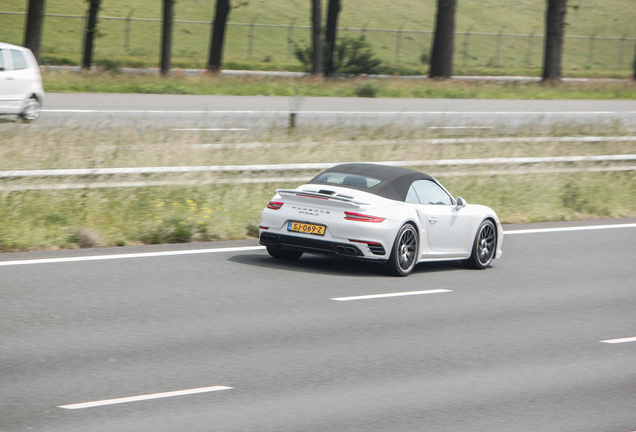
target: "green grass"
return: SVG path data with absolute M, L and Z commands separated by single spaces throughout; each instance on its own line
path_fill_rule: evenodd
M 255 18 L 257 23 L 282 25 L 282 27 L 255 27 L 251 56 L 248 52 L 249 27 L 245 26 L 229 26 L 225 51 L 225 68 L 289 70 L 299 70 L 301 65 L 289 54 L 287 26 L 293 22 L 297 25 L 309 25 L 309 4 L 303 0 L 276 1 L 256 0 L 231 11 L 230 22 L 249 23 Z M 497 57 L 497 36 L 471 35 L 466 49 L 464 35 L 459 35 L 456 41 L 455 57 L 456 73 L 496 74 L 500 70 L 520 70 L 523 75 L 537 73 L 541 65 L 542 41 L 536 37 L 530 44 L 530 38 L 506 36 L 501 39 L 501 51 Z M 458 2 L 456 30 L 487 33 L 526 34 L 542 34 L 544 26 L 545 0 L 463 0 Z M 435 1 L 402 0 L 398 2 L 359 0 L 345 0 L 339 24 L 343 28 L 395 29 L 431 31 L 434 25 Z M 110 61 L 125 66 L 148 67 L 159 63 L 160 22 L 131 22 L 130 44 L 126 49 L 125 21 L 100 20 L 100 33 L 95 46 L 95 60 Z M 602 4 L 588 0 L 571 3 L 567 14 L 567 36 L 634 37 L 633 23 L 636 19 L 636 11 L 631 0 L 604 0 Z M 564 75 L 569 76 L 588 73 L 626 77 L 634 57 L 634 41 L 596 40 L 590 57 L 590 39 L 566 39 L 564 53 Z M 422 54 L 428 54 L 431 44 L 431 33 L 402 33 L 400 40 L 400 50 L 398 58 L 396 32 L 365 32 L 376 54 L 385 64 L 378 72 L 425 73 L 427 67 L 421 64 Z M 79 18 L 47 17 L 45 22 L 42 55 L 42 62 L 54 64 L 79 64 L 82 22 Z M 209 43 L 209 25 L 176 23 L 174 28 L 173 65 L 178 68 L 201 68 L 205 65 Z M 155 0 L 139 0 L 132 4 L 125 0 L 109 0 L 103 4 L 101 16 L 124 17 L 134 8 L 133 18 L 160 19 L 161 9 Z M 176 20 L 207 21 L 212 19 L 214 2 L 201 0 L 180 0 L 176 5 Z M 0 15 L 0 40 L 19 44 L 23 42 L 24 16 Z M 65 0 L 49 0 L 47 4 L 47 14 L 84 15 L 86 8 L 85 2 Z M 0 9 L 6 11 L 25 12 L 25 0 L 4 0 Z M 308 29 L 294 29 L 293 42 L 302 46 L 310 41 Z M 359 30 L 342 30 L 340 35 L 361 35 Z
M 300 127 L 294 132 L 272 128 L 258 136 L 262 147 L 236 148 L 232 144 L 254 143 L 254 136 L 238 133 L 178 132 L 167 129 L 102 125 L 100 129 L 76 127 L 51 128 L 36 124 L 3 123 L 0 156 L 5 170 L 30 169 L 209 165 L 400 160 L 426 160 L 468 158 L 622 154 L 636 154 L 636 142 L 599 142 L 498 143 L 494 140 L 482 143 L 432 144 L 423 140 L 451 136 L 441 130 L 386 127 L 380 129 Z M 289 177 L 311 178 L 313 172 L 246 173 L 227 175 L 205 173 L 69 178 L 23 178 L 2 180 L 1 187 L 6 188 L 79 182 L 190 181 L 191 185 L 92 189 L 0 191 L 0 251 L 164 243 L 246 238 L 254 235 L 261 211 L 277 188 L 291 188 L 303 183 L 285 181 Z M 636 183 L 633 172 L 581 172 L 557 174 L 524 174 L 518 166 L 503 167 L 420 168 L 438 177 L 455 196 L 461 196 L 469 202 L 488 205 L 495 209 L 504 223 L 513 223 L 619 217 L 636 217 Z M 519 136 L 627 135 L 631 132 L 618 123 L 609 125 L 558 125 L 546 131 L 529 127 L 507 133 Z M 251 178 L 260 176 L 281 179 L 267 184 L 205 183 L 212 181 Z M 483 130 L 466 136 L 489 139 L 501 136 L 502 130 Z M 226 148 L 219 149 L 190 146 L 205 143 L 228 144 Z M 489 169 L 508 169 L 509 175 L 484 174 Z M 456 177 L 447 174 L 458 171 L 471 172 L 470 176 Z M 538 168 L 564 167 L 546 164 Z
M 329 96 L 368 96 L 398 98 L 469 98 L 492 99 L 615 99 L 636 100 L 636 83 L 573 83 L 547 84 L 524 82 L 477 82 L 387 79 L 370 81 L 363 78 L 334 80 L 296 79 L 249 77 L 221 77 L 204 74 L 188 75 L 176 72 L 169 77 L 154 75 L 120 74 L 104 72 L 78 73 L 50 71 L 43 74 L 45 92 L 133 93 L 191 94 L 204 95 Z

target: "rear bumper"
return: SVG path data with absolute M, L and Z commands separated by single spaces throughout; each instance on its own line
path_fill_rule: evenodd
M 350 243 L 344 243 L 322 240 L 307 236 L 295 236 L 273 233 L 261 232 L 259 243 L 265 246 L 277 246 L 283 249 L 291 249 L 313 254 L 330 255 L 356 259 L 370 259 L 381 262 L 386 261 L 385 257 L 377 258 L 365 256 L 358 246 Z

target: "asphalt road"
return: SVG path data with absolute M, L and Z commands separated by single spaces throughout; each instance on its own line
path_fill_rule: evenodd
M 407 279 L 384 276 L 374 265 L 309 256 L 293 263 L 274 261 L 253 241 L 0 254 L 0 430 L 4 432 L 32 430 L 71 432 L 82 431 L 433 431 L 630 432 L 636 430 L 636 342 L 606 343 L 601 341 L 636 337 L 636 232 L 635 219 L 508 227 L 507 230 L 631 223 L 631 228 L 516 233 L 505 236 L 504 256 L 485 271 L 466 270 L 453 263 L 419 265 Z M 59 408 L 73 404 L 213 386 L 231 387 L 225 390 L 75 409 Z M 344 301 L 333 298 L 442 289 L 429 294 Z M 151 255 L 161 251 L 185 255 Z
M 288 124 L 290 111 L 298 112 L 297 125 L 327 125 L 381 127 L 388 125 L 411 127 L 487 126 L 492 127 L 531 125 L 609 123 L 620 121 L 630 127 L 636 128 L 636 101 L 588 101 L 568 100 L 562 101 L 525 100 L 419 99 L 349 98 L 227 96 L 108 94 L 63 94 L 49 93 L 39 122 L 48 125 L 117 125 L 128 124 L 170 128 L 241 128 L 258 131 L 270 127 L 284 127 Z

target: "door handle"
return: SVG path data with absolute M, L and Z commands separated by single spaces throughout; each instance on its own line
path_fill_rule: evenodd
M 437 222 L 437 219 L 434 217 L 429 217 L 429 223 L 433 224 Z

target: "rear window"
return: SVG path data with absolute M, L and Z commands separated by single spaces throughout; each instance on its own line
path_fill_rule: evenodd
M 15 50 L 11 50 L 13 61 L 13 69 L 16 70 L 21 70 L 26 69 L 26 61 L 22 53 L 22 52 Z
M 362 188 L 372 188 L 382 183 L 382 180 L 375 178 L 362 175 L 333 172 L 325 172 L 316 177 L 313 181 L 335 185 L 348 186 Z
M 3 50 L 1 48 L 0 51 L 0 71 L 4 71 L 5 70 L 3 54 Z

